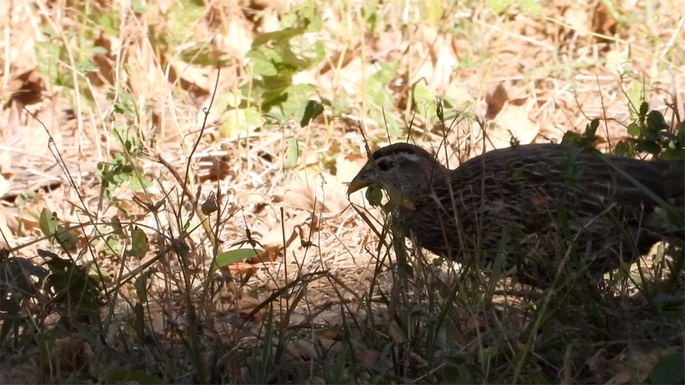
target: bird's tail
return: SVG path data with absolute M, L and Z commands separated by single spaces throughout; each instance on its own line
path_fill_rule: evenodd
M 669 200 L 670 203 L 677 207 L 683 208 L 685 205 L 685 160 L 673 160 L 669 161 L 661 161 L 666 163 L 665 174 L 665 188 L 666 196 Z
M 670 160 L 666 161 L 661 161 L 664 165 L 664 197 L 669 206 L 663 208 L 666 215 L 669 230 L 668 232 L 668 238 L 677 240 L 682 245 L 685 241 L 685 160 Z

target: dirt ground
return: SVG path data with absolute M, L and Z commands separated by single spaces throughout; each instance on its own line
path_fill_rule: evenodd
M 226 122 L 237 117 L 226 106 L 250 78 L 248 53 L 259 35 L 276 30 L 297 1 L 255 1 L 207 2 L 196 15 L 182 3 L 156 2 L 140 12 L 132 2 L 95 1 L 87 7 L 71 1 L 4 1 L 0 2 L 1 48 L 0 175 L 0 226 L 6 247 L 38 264 L 37 248 L 51 248 L 40 229 L 40 213 L 45 207 L 67 225 L 84 226 L 77 232 L 80 247 L 98 234 L 90 224 L 108 222 L 114 215 L 145 230 L 152 247 L 147 256 L 124 259 L 104 252 L 102 243 L 78 256 L 84 264 L 96 258 L 111 278 L 134 275 L 157 255 L 155 239 L 162 234 L 188 235 L 190 249 L 213 250 L 211 237 L 190 214 L 194 207 L 218 196 L 221 209 L 216 237 L 222 250 L 236 249 L 249 240 L 257 240 L 265 251 L 256 259 L 232 264 L 228 271 L 246 284 L 236 291 L 228 291 L 216 310 L 249 313 L 277 289 L 308 274 L 305 302 L 320 305 L 341 297 L 353 301 L 378 274 L 374 271 L 378 240 L 349 202 L 380 221 L 381 215 L 358 193 L 346 197 L 346 185 L 365 162 L 364 136 L 373 149 L 391 141 L 411 140 L 435 152 L 453 167 L 486 149 L 508 146 L 513 137 L 521 143 L 560 141 L 566 130 L 582 131 L 592 118 L 601 118 L 599 147 L 606 150 L 626 134 L 636 103 L 643 99 L 671 120 L 674 106 L 683 114 L 685 95 L 685 19 L 682 0 L 646 2 L 636 1 L 578 3 L 564 0 L 539 3 L 540 8 L 525 8 L 530 2 L 512 2 L 512 8 L 499 14 L 491 6 L 442 4 L 437 19 L 428 8 L 399 1 L 383 3 L 371 12 L 362 2 L 316 3 L 324 27 L 309 38 L 323 43 L 325 58 L 312 68 L 298 72 L 294 82 L 315 87 L 316 99 L 336 102 L 305 128 L 288 118 L 279 122 L 262 117 L 255 124 L 236 129 Z M 145 151 L 135 159 L 152 183 L 145 191 L 121 187 L 106 197 L 97 166 L 110 161 L 124 148 L 113 132 L 117 130 L 139 138 Z M 381 87 L 393 107 L 382 112 L 412 128 L 394 132 L 379 118 L 377 97 L 367 85 L 383 63 L 397 63 L 397 69 Z M 208 46 L 225 57 L 219 68 L 179 57 L 182 47 Z M 435 108 L 438 96 L 450 99 L 457 114 L 450 130 L 436 123 Z M 174 290 L 165 279 L 152 277 L 159 292 Z M 190 264 L 205 272 L 211 260 L 200 258 Z M 333 310 L 319 315 L 330 323 L 339 313 Z M 154 216 L 145 204 L 164 202 Z M 486 121 L 487 141 L 475 120 Z M 192 21 L 177 29 L 184 11 Z M 192 223 L 185 233 L 177 215 Z M 417 99 L 416 86 L 420 84 L 425 98 Z

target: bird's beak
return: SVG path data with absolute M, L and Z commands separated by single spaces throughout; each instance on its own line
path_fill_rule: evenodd
M 367 180 L 364 176 L 366 167 L 364 167 L 353 179 L 349 184 L 347 192 L 347 196 L 353 193 L 371 185 L 371 182 Z
M 348 185 L 347 196 L 366 187 L 376 184 L 376 182 L 371 178 L 366 177 L 367 173 L 367 165 L 361 169 L 359 172 Z M 415 209 L 413 202 L 397 188 L 393 186 L 378 186 L 387 192 L 391 201 L 406 209 L 413 210 Z

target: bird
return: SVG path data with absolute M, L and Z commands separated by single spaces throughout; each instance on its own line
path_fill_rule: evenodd
M 507 148 L 492 150 L 468 160 L 455 169 L 445 167 L 423 148 L 407 143 L 395 143 L 376 150 L 348 185 L 347 196 L 370 185 L 384 190 L 396 209 L 396 216 L 403 233 L 413 244 L 440 256 L 467 265 L 478 263 L 487 267 L 504 266 L 504 274 L 517 278 L 519 282 L 541 288 L 549 287 L 561 270 L 570 271 L 599 280 L 603 274 L 616 269 L 624 262 L 632 262 L 648 252 L 655 243 L 666 240 L 682 248 L 684 242 L 685 192 L 685 163 L 681 160 L 647 160 L 594 153 L 571 145 L 551 143 L 520 144 Z

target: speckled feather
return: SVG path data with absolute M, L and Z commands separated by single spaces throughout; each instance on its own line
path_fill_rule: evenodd
M 449 170 L 437 162 L 427 151 L 409 144 L 395 144 L 376 151 L 351 184 L 350 193 L 368 185 L 376 185 L 386 190 L 397 189 L 411 204 L 400 205 L 399 219 L 416 244 L 445 257 L 468 263 L 470 258 L 483 258 L 490 263 L 502 250 L 506 256 L 506 267 L 514 270 L 523 281 L 539 286 L 547 286 L 570 245 L 574 245 L 575 264 L 580 259 L 593 276 L 618 268 L 622 261 L 632 261 L 649 250 L 654 243 L 663 239 L 683 244 L 683 224 L 669 224 L 657 212 L 660 205 L 645 192 L 647 188 L 655 195 L 682 213 L 685 207 L 684 168 L 683 161 L 649 161 L 605 155 L 594 155 L 573 147 L 554 144 L 532 144 L 491 151 L 465 162 L 455 170 Z M 624 173 L 630 176 L 643 187 L 625 177 Z

